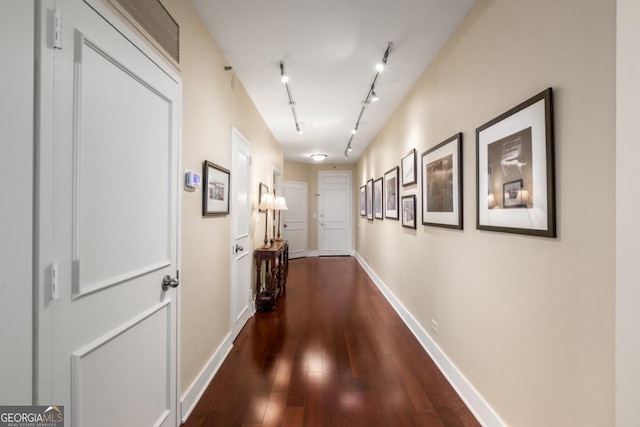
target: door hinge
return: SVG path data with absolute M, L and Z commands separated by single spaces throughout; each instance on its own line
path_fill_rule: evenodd
M 180 271 L 178 270 L 176 270 L 176 278 L 179 279 L 180 279 Z
M 252 158 L 250 155 L 249 160 L 249 166 L 252 167 Z
M 54 13 L 53 39 L 53 49 L 62 49 L 62 38 L 63 34 L 62 29 L 62 14 L 60 10 L 55 10 Z
M 53 262 L 51 265 L 51 300 L 59 300 L 60 298 L 59 272 L 59 266 L 57 262 Z

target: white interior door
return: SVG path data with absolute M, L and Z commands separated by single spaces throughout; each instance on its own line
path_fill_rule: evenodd
M 181 85 L 178 78 L 145 55 L 142 43 L 134 46 L 135 35 L 120 25 L 119 21 L 96 2 L 100 15 L 82 0 L 56 0 L 55 5 L 63 20 L 61 49 L 53 49 L 46 41 L 38 52 L 45 68 L 53 61 L 51 79 L 42 78 L 39 105 L 44 117 L 40 131 L 40 184 L 39 202 L 39 259 L 49 265 L 39 275 L 53 274 L 59 282 L 59 300 L 46 279 L 42 284 L 38 357 L 38 399 L 41 404 L 64 405 L 66 426 L 177 426 L 177 309 L 178 291 L 179 135 L 181 111 Z M 48 32 L 51 2 L 44 1 L 41 12 L 43 35 Z M 47 134 L 46 116 L 51 117 L 51 135 Z
M 251 156 L 250 145 L 242 135 L 234 129 L 232 133 L 232 162 L 231 181 L 232 201 L 231 212 L 232 264 L 231 269 L 232 293 L 231 309 L 232 319 L 232 339 L 235 339 L 252 314 L 251 300 L 252 302 L 251 283 L 252 251 L 250 240 L 250 202 L 250 178 L 251 174 L 250 163 Z
M 352 250 L 351 209 L 351 171 L 318 171 L 319 195 L 318 212 L 318 247 L 320 256 L 343 255 L 351 255 Z
M 304 257 L 307 255 L 308 241 L 308 183 L 285 181 L 282 183 L 283 189 L 283 194 L 287 204 L 288 210 L 281 212 L 281 228 L 283 239 L 288 240 L 289 246 L 289 259 Z

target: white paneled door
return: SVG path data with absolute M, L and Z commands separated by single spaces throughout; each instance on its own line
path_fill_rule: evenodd
M 37 400 L 42 405 L 64 405 L 66 426 L 177 426 L 177 312 L 178 290 L 179 135 L 181 111 L 181 83 L 152 53 L 124 26 L 97 1 L 59 0 L 52 2 L 44 0 L 39 14 L 42 33 L 39 57 L 41 65 L 39 109 L 41 116 L 39 127 L 39 255 L 40 275 Z M 61 18 L 61 46 L 55 50 L 50 43 L 53 18 Z
M 308 222 L 307 218 L 308 212 L 308 184 L 301 182 L 283 181 L 283 194 L 287 204 L 288 210 L 281 212 L 281 228 L 283 239 L 288 240 L 289 246 L 289 259 L 304 257 L 307 255 L 308 241 Z
M 318 204 L 318 247 L 320 256 L 352 255 L 351 202 L 351 171 L 318 171 L 318 180 L 319 199 Z
M 251 153 L 249 143 L 235 128 L 232 133 L 232 163 L 231 178 L 232 204 L 231 208 L 232 256 L 231 274 L 232 288 L 231 294 L 232 298 L 231 307 L 232 339 L 235 339 L 252 314 L 251 297 L 252 299 L 251 284 L 252 251 L 250 237 L 251 222 L 250 217 L 250 199 Z

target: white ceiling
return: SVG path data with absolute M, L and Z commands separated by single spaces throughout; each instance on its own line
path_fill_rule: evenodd
M 355 163 L 397 107 L 472 6 L 475 0 L 191 0 L 195 7 L 278 142 L 282 145 L 286 159 L 311 163 L 310 154 L 325 153 L 330 163 Z M 345 160 L 344 153 L 365 98 L 376 73 L 374 65 L 381 60 L 389 42 L 394 43 L 385 71 L 379 75 L 375 88 L 380 100 L 367 106 L 352 144 L 353 150 Z M 304 131 L 302 135 L 297 134 L 285 87 L 280 80 L 279 62 L 284 60 L 298 118 Z

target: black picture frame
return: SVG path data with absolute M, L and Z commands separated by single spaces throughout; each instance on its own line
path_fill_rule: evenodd
M 374 180 L 373 193 L 373 205 L 374 215 L 375 219 L 380 219 L 380 220 L 384 219 L 383 204 L 383 177 Z
M 463 230 L 463 179 L 462 157 L 463 137 L 462 133 L 458 133 L 421 154 L 422 192 L 422 224 L 432 226 Z
M 416 155 L 416 151 L 417 150 L 413 149 L 401 158 L 402 185 L 403 187 L 411 185 L 417 183 L 416 162 L 417 162 Z
M 386 218 L 398 220 L 400 208 L 399 205 L 399 167 L 395 166 L 384 174 L 384 217 Z
M 494 231 L 553 238 L 557 236 L 556 223 L 553 105 L 553 88 L 548 88 L 481 126 L 476 129 L 476 185 L 477 207 L 476 227 L 480 230 Z M 510 190 L 506 197 L 512 197 L 514 190 L 521 192 L 505 203 L 505 190 Z M 522 179 L 521 185 L 515 183 Z
M 366 187 L 366 196 L 367 206 L 366 213 L 367 219 L 372 221 L 374 220 L 373 209 L 373 179 L 369 179 L 367 182 Z
M 407 195 L 401 198 L 402 223 L 402 227 L 413 229 L 416 229 L 416 195 Z
M 269 192 L 269 187 L 265 184 L 260 182 L 259 187 L 259 195 L 257 203 L 259 207 L 263 195 Z M 258 209 L 259 213 L 265 213 L 267 209 Z
M 366 184 L 360 187 L 360 216 L 366 217 L 367 213 L 367 205 L 366 188 Z
M 230 171 L 220 166 L 209 161 L 205 160 L 203 163 L 203 181 L 204 185 L 203 192 L 203 197 L 202 216 L 220 216 L 229 214 L 230 198 Z

